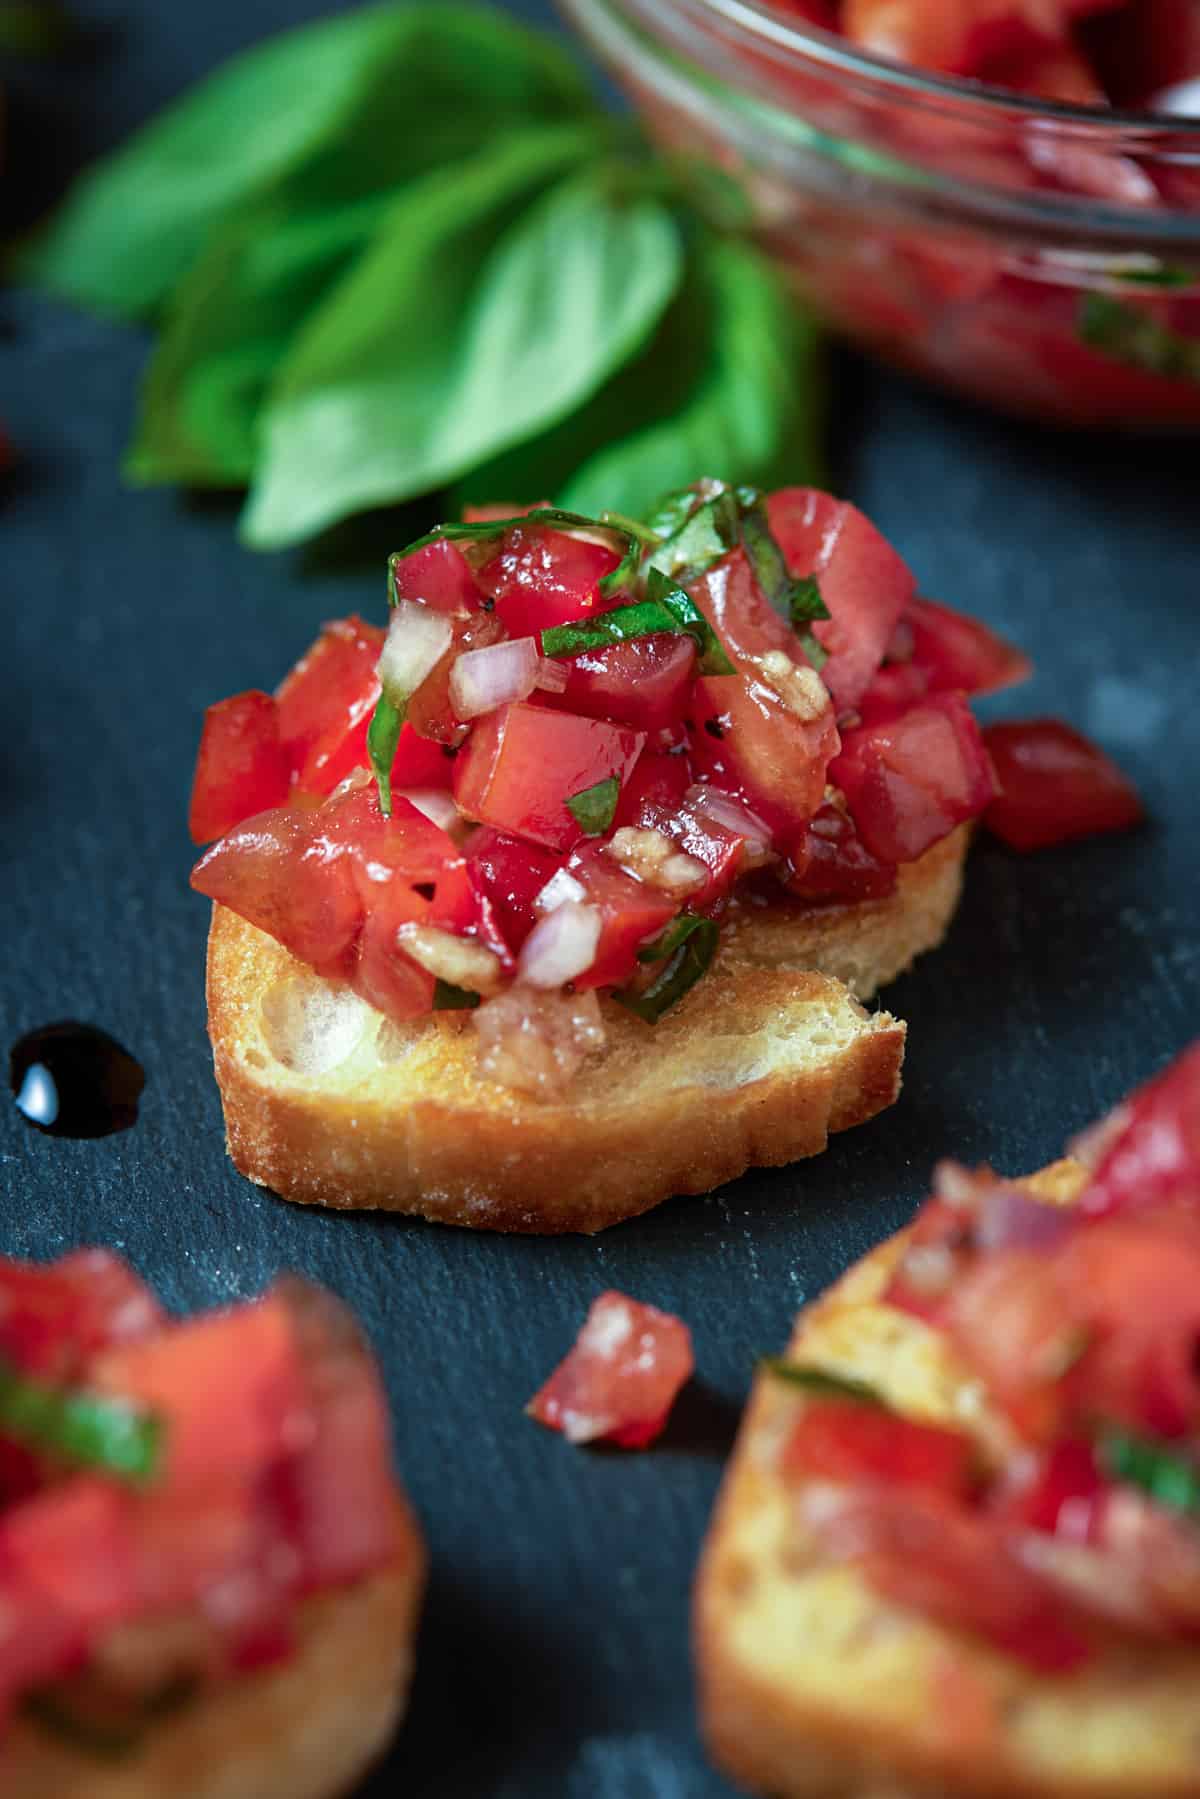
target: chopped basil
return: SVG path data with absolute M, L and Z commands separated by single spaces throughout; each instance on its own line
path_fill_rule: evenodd
M 1200 285 L 1200 274 L 1194 271 L 1175 266 L 1160 264 L 1153 267 L 1122 267 L 1112 271 L 1124 283 L 1147 287 L 1174 290 Z
M 646 599 L 544 630 L 541 634 L 542 653 L 549 657 L 570 657 L 590 649 L 600 648 L 658 633 L 687 634 L 694 638 L 700 651 L 700 669 L 707 674 L 733 673 L 733 667 L 714 631 L 688 594 L 660 571 L 652 568 L 646 575 Z
M 697 914 L 685 911 L 681 913 L 657 936 L 638 951 L 638 960 L 644 963 L 653 963 L 664 959 L 672 954 L 695 932 L 711 922 Z
M 614 991 L 613 997 L 648 1023 L 654 1024 L 696 984 L 710 966 L 718 944 L 719 928 L 712 919 L 696 917 L 649 987 L 640 992 L 628 989 Z
M 882 1407 L 887 1405 L 876 1389 L 866 1382 L 832 1371 L 798 1363 L 782 1358 L 766 1358 L 759 1364 L 762 1371 L 788 1383 L 816 1393 L 842 1397 Z
M 649 566 L 685 582 L 697 578 L 738 544 L 740 536 L 738 499 L 732 490 L 724 489 L 695 508 L 650 556 Z
M 390 817 L 392 810 L 391 772 L 404 722 L 406 708 L 398 707 L 389 696 L 381 692 L 368 729 L 367 746 L 370 763 L 377 783 L 381 811 L 385 817 Z
M 743 500 L 741 524 L 742 537 L 750 564 L 760 588 L 774 609 L 795 626 L 830 617 L 815 578 L 810 576 L 797 578 L 791 575 L 782 551 L 770 528 L 764 498 L 760 495 L 750 496 L 753 490 L 740 490 Z
M 473 991 L 461 988 L 438 977 L 435 982 L 432 1006 L 433 1011 L 473 1009 L 480 1005 L 480 995 Z
M 655 505 L 647 521 L 647 528 L 657 539 L 664 540 L 673 536 L 680 530 L 696 507 L 698 497 L 694 488 L 688 487 L 665 494 Z
M 609 522 L 611 515 L 597 518 L 556 508 L 544 507 L 503 519 L 442 523 L 388 558 L 392 579 L 392 601 L 394 605 L 394 574 L 396 567 L 419 550 L 437 542 L 486 543 L 494 541 L 513 529 L 539 525 L 566 531 L 577 530 L 606 533 L 615 540 L 612 546 L 623 558 L 628 553 L 631 542 L 636 542 L 636 536 L 623 520 Z
M 620 782 L 618 776 L 613 775 L 567 798 L 566 807 L 587 836 L 602 836 L 612 824 L 620 794 Z
M 0 1361 L 0 1431 L 29 1449 L 81 1466 L 91 1467 L 138 1485 L 152 1481 L 159 1469 L 163 1442 L 162 1420 L 117 1400 L 86 1392 L 59 1389 L 27 1376 Z
M 1096 1445 L 1096 1454 L 1101 1466 L 1111 1477 L 1142 1489 L 1168 1510 L 1200 1514 L 1200 1466 L 1153 1441 L 1119 1429 L 1102 1430 Z
M 1112 358 L 1165 378 L 1200 382 L 1200 340 L 1184 337 L 1147 313 L 1112 296 L 1093 292 L 1081 298 L 1077 315 L 1077 333 L 1084 344 Z

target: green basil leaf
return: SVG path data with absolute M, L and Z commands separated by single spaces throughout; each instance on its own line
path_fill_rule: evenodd
M 876 1389 L 868 1383 L 837 1372 L 795 1362 L 782 1358 L 766 1358 L 759 1365 L 764 1373 L 809 1391 L 833 1397 L 843 1397 L 883 1407 L 887 1405 Z
M 699 670 L 706 675 L 729 675 L 735 673 L 734 666 L 712 626 L 688 593 L 659 569 L 652 567 L 646 573 L 644 586 L 648 602 L 664 605 L 676 620 L 677 628 L 686 631 L 696 639 L 700 651 Z
M 480 994 L 437 978 L 435 984 L 432 1006 L 433 1011 L 468 1009 L 478 1008 L 480 1001 Z
M 601 836 L 610 828 L 617 808 L 620 792 L 620 779 L 614 775 L 572 795 L 566 801 L 566 807 L 587 836 Z
M 389 558 L 389 602 L 395 604 L 394 575 L 397 567 L 416 552 L 435 542 L 448 541 L 468 545 L 493 543 L 513 529 L 541 525 L 564 531 L 585 530 L 590 533 L 609 533 L 614 550 L 625 558 L 636 545 L 624 520 L 617 524 L 612 515 L 595 518 L 556 508 L 538 507 L 530 511 L 495 520 L 441 523 Z
M 692 509 L 672 534 L 668 535 L 650 559 L 650 565 L 686 584 L 696 578 L 738 544 L 740 537 L 739 501 L 733 489 L 724 489 Z
M 1113 1478 L 1140 1488 L 1168 1510 L 1200 1514 L 1200 1466 L 1156 1442 L 1119 1429 L 1105 1429 L 1101 1433 L 1095 1446 L 1100 1466 Z
M 690 596 L 659 571 L 652 568 L 647 575 L 644 599 L 542 631 L 541 652 L 548 657 L 565 657 L 658 633 L 693 635 L 701 652 L 701 667 L 708 673 L 733 673 L 733 668 L 718 638 Z
M 29 1448 L 84 1467 L 92 1467 L 135 1484 L 150 1483 L 159 1469 L 163 1445 L 163 1425 L 157 1415 L 140 1412 L 120 1401 L 91 1393 L 56 1388 L 0 1362 L 0 1432 Z
M 661 496 L 648 513 L 647 526 L 659 539 L 667 539 L 678 533 L 699 504 L 699 495 L 693 486 L 686 487 Z
M 640 992 L 629 989 L 614 991 L 613 998 L 648 1023 L 653 1024 L 684 997 L 702 977 L 711 964 L 719 942 L 719 927 L 713 920 L 698 918 L 649 987 Z
M 1200 382 L 1200 339 L 1188 338 L 1174 331 L 1152 315 L 1107 294 L 1089 293 L 1081 299 L 1077 314 L 1077 332 L 1083 344 L 1114 359 L 1166 378 Z
M 291 543 L 367 506 L 394 502 L 454 479 L 480 460 L 562 418 L 585 400 L 645 342 L 674 293 L 683 269 L 679 231 L 669 210 L 650 196 L 614 202 L 602 165 L 561 182 L 514 220 L 511 208 L 561 163 L 597 147 L 595 129 L 578 134 L 517 134 L 405 195 L 368 253 L 305 328 L 283 365 L 263 418 L 263 461 L 243 527 L 246 540 L 261 548 Z
M 406 180 L 529 118 L 567 122 L 597 111 L 585 82 L 568 55 L 547 36 L 526 30 L 496 12 L 441 0 L 438 5 L 372 5 L 287 32 L 229 61 L 85 175 L 47 229 L 24 252 L 18 264 L 26 273 L 66 296 L 117 315 L 134 316 L 158 306 L 233 209 L 294 174 L 304 180 L 309 197 L 336 207 L 361 189 L 346 190 L 347 164 L 378 163 Z
M 367 742 L 368 757 L 376 780 L 381 810 L 385 817 L 391 817 L 392 806 L 391 773 L 407 708 L 398 707 L 389 696 L 381 692 L 368 729 Z
M 639 962 L 650 963 L 662 960 L 674 953 L 694 932 L 704 927 L 709 921 L 694 913 L 682 912 L 656 937 L 637 952 Z

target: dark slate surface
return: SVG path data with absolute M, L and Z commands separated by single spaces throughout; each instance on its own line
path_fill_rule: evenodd
M 256 1293 L 282 1265 L 299 1266 L 346 1296 L 367 1322 L 388 1374 L 401 1464 L 427 1528 L 435 1562 L 410 1725 L 373 1790 L 498 1799 L 716 1799 L 728 1789 L 706 1766 L 694 1730 L 686 1633 L 688 1579 L 754 1357 L 782 1343 L 795 1307 L 912 1212 L 934 1157 L 948 1150 L 1017 1171 L 1052 1158 L 1065 1138 L 1181 1046 L 1196 1028 L 1197 551 L 1194 454 L 1164 446 L 1068 440 L 993 421 L 844 361 L 835 387 L 837 480 L 902 548 L 930 592 L 974 609 L 1033 651 L 1039 677 L 1003 710 L 1060 712 L 1098 734 L 1140 781 L 1156 822 L 1141 834 L 1021 860 L 981 847 L 949 946 L 888 995 L 912 1027 L 905 1096 L 891 1113 L 806 1166 L 749 1177 L 709 1199 L 679 1201 L 597 1240 L 505 1240 L 409 1224 L 299 1212 L 241 1182 L 226 1161 L 205 1036 L 201 980 L 207 908 L 188 893 L 184 803 L 203 705 L 248 684 L 271 686 L 325 618 L 381 604 L 384 530 L 359 533 L 356 560 L 251 557 L 235 545 L 230 506 L 124 491 L 118 473 L 143 342 L 47 302 L 0 297 L 0 413 L 27 456 L 1 511 L 0 833 L 5 951 L 0 993 L 2 1039 L 66 1014 L 103 1023 L 143 1059 L 149 1079 L 138 1127 L 100 1142 L 54 1142 L 0 1107 L 4 1252 L 45 1256 L 97 1239 L 129 1253 L 180 1309 Z M 86 57 L 18 85 L 14 109 L 16 209 L 244 40 L 319 9 L 316 0 L 164 7 L 156 0 L 79 0 L 96 29 Z M 520 1407 L 567 1346 L 594 1292 L 609 1283 L 680 1312 L 695 1329 L 700 1374 L 662 1447 L 642 1457 L 581 1453 L 523 1420 Z

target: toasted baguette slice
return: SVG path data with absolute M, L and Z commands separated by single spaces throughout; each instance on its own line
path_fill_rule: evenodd
M 1200 1649 L 1178 1645 L 1114 1653 L 1067 1677 L 1048 1677 L 976 1640 L 883 1600 L 849 1565 L 831 1565 L 803 1539 L 797 1511 L 773 1468 L 773 1455 L 796 1402 L 795 1390 L 766 1375 L 756 1383 L 700 1564 L 693 1612 L 703 1730 L 714 1757 L 738 1783 L 778 1799 L 1129 1799 L 1193 1799 L 1200 1794 Z M 870 1254 L 797 1322 L 788 1357 L 865 1379 L 903 1412 L 925 1421 L 1003 1428 L 979 1403 L 979 1390 L 939 1334 L 879 1299 L 906 1240 L 904 1232 Z M 1086 1183 L 1081 1165 L 1064 1160 L 1034 1176 L 1034 1189 L 1052 1202 L 1070 1203 Z
M 100 1755 L 59 1740 L 42 1726 L 16 1718 L 7 1726 L 0 1749 L 1 1791 L 20 1799 L 342 1799 L 385 1749 L 403 1713 L 413 1664 L 413 1643 L 425 1575 L 425 1555 L 418 1529 L 406 1504 L 398 1499 L 398 1547 L 393 1563 L 353 1586 L 312 1598 L 300 1610 L 296 1650 L 285 1664 L 226 1681 L 153 1723 L 137 1747 L 117 1755 Z
M 906 1027 L 884 1012 L 869 1016 L 858 1002 L 942 939 L 959 896 L 967 837 L 961 829 L 902 873 L 898 893 L 885 900 L 820 910 L 784 903 L 738 913 L 712 971 L 653 1029 L 610 1000 L 603 1001 L 607 1044 L 558 1103 L 530 1098 L 477 1076 L 473 1029 L 463 1013 L 443 1014 L 403 1029 L 295 961 L 280 945 L 226 910 L 215 906 L 208 953 L 209 1026 L 231 1157 L 243 1174 L 293 1200 L 342 1207 L 381 1207 L 474 1227 L 536 1233 L 591 1232 L 643 1212 L 674 1193 L 706 1191 L 756 1165 L 780 1165 L 822 1150 L 829 1134 L 865 1121 L 896 1099 Z

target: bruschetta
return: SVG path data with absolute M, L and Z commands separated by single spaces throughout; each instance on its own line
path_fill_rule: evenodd
M 170 1321 L 132 1269 L 106 1250 L 78 1251 L 49 1266 L 0 1260 L 0 1789 L 34 1799 L 337 1799 L 383 1751 L 403 1710 L 425 1570 L 417 1526 L 392 1471 L 386 1402 L 372 1360 L 351 1318 L 331 1296 L 299 1279 L 283 1278 L 261 1300 L 180 1322 Z
M 800 1317 L 785 1357 L 760 1371 L 702 1559 L 694 1598 L 702 1726 L 715 1759 L 745 1788 L 789 1799 L 1188 1799 L 1200 1793 L 1195 1720 L 1200 1679 L 1200 1074 L 1199 1044 L 1057 1163 L 1019 1182 L 945 1163 L 912 1227 L 873 1252 Z
M 859 1004 L 943 937 L 959 894 L 968 829 L 996 794 L 991 763 L 966 697 L 1022 677 L 1026 660 L 982 626 L 920 597 L 907 566 L 855 507 L 808 489 L 763 495 L 710 482 L 670 497 L 647 524 L 547 510 L 442 527 L 391 559 L 388 631 L 351 619 L 330 626 L 275 694 L 242 693 L 207 714 L 191 807 L 194 837 L 211 843 L 191 879 L 215 904 L 207 973 L 210 1028 L 231 1153 L 241 1171 L 292 1199 L 413 1211 L 444 1221 L 530 1231 L 595 1230 L 679 1192 L 705 1191 L 756 1163 L 782 1163 L 822 1149 L 829 1133 L 871 1117 L 898 1093 L 904 1026 Z

